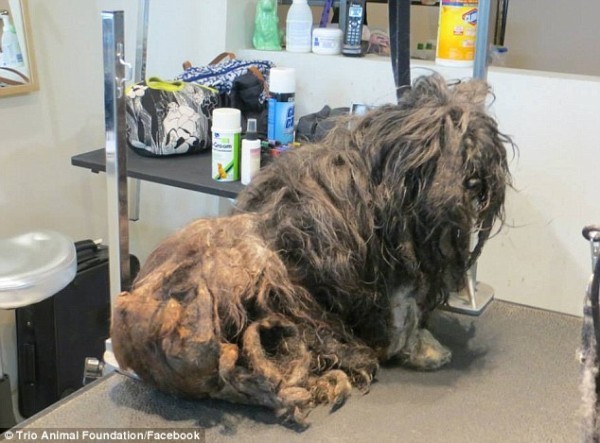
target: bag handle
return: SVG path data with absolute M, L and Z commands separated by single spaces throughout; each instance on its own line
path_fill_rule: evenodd
M 265 94 L 268 95 L 269 91 L 267 83 L 261 71 L 255 66 L 248 66 L 248 72 L 253 74 L 261 83 L 263 87 Z M 237 59 L 236 58 L 235 54 L 231 52 L 222 52 L 213 59 L 208 65 L 215 65 L 221 62 L 227 58 L 231 60 Z M 189 69 L 193 67 L 191 61 L 187 60 L 183 62 L 182 66 L 184 70 Z
M 227 58 L 231 60 L 232 60 L 236 59 L 236 55 L 234 53 L 230 52 L 223 52 L 218 55 L 210 62 L 209 61 L 209 65 L 215 65 L 221 62 Z
M 215 65 L 221 62 L 227 58 L 231 60 L 236 59 L 236 55 L 231 52 L 222 52 L 213 59 L 208 65 Z M 266 84 L 264 77 L 261 71 L 257 67 L 253 66 L 249 66 L 247 70 L 257 77 L 261 82 Z M 183 70 L 187 70 L 193 66 L 191 61 L 187 60 L 182 63 Z
M 250 72 L 262 82 L 264 83 L 265 81 L 264 77 L 261 71 L 255 66 L 249 66 L 248 68 L 248 72 Z
M 227 58 L 231 60 L 235 59 L 236 57 L 234 53 L 230 52 L 222 52 L 213 59 L 208 65 L 215 65 L 221 62 Z M 192 61 L 187 60 L 182 63 L 182 66 L 185 71 L 193 66 L 191 62 Z
M 14 86 L 23 85 L 29 82 L 29 78 L 19 71 L 15 69 L 7 67 L 0 67 L 1 70 L 5 70 L 15 74 L 23 80 L 23 81 L 16 80 L 7 78 L 2 76 L 0 76 L 0 82 L 6 83 L 7 85 Z

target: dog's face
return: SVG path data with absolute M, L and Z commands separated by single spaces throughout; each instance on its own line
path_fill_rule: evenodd
M 463 155 L 465 159 L 464 194 L 463 199 L 471 201 L 472 223 L 471 231 L 477 234 L 476 242 L 469 246 L 472 250 L 469 262 L 469 266 L 473 264 L 479 255 L 484 244 L 493 230 L 495 221 L 503 222 L 504 215 L 503 211 L 506 189 L 511 183 L 505 145 L 511 145 L 511 141 L 499 132 L 495 121 L 489 116 L 482 114 L 473 119 L 463 138 Z
M 420 249 L 427 252 L 419 258 L 445 270 L 444 280 L 449 287 L 460 288 L 464 283 L 464 273 L 476 261 L 493 229 L 496 220 L 501 219 L 508 174 L 505 150 L 493 120 L 483 114 L 473 117 L 457 143 L 444 143 L 431 160 L 407 175 L 407 186 L 415 196 L 415 205 L 418 242 L 422 245 Z
M 365 153 L 370 160 L 372 175 L 378 194 L 386 196 L 386 201 L 380 201 L 384 236 L 393 248 L 400 249 L 408 242 L 412 244 L 420 267 L 430 276 L 440 271 L 445 274 L 442 279 L 451 286 L 462 285 L 465 271 L 475 262 L 497 219 L 502 221 L 505 190 L 510 181 L 505 144 L 510 143 L 509 139 L 500 133 L 495 122 L 485 111 L 485 100 L 488 95 L 487 84 L 474 81 L 460 84 L 449 90 L 441 78 L 429 78 L 415 84 L 412 90 L 403 97 L 398 105 L 380 108 L 359 121 L 356 140 L 359 145 L 366 140 L 377 140 L 373 143 L 365 144 Z

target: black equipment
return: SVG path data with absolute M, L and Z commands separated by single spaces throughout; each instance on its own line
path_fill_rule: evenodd
M 108 258 L 108 248 L 97 244 L 90 240 L 75 242 L 77 253 L 77 273 L 73 281 L 57 294 L 40 302 L 16 310 L 19 412 L 24 417 L 29 417 L 82 387 L 83 383 L 84 362 L 87 357 L 95 357 L 102 361 L 105 345 L 105 339 L 109 337 L 110 321 L 110 300 Z M 130 256 L 133 277 L 139 270 L 139 262 L 136 257 Z

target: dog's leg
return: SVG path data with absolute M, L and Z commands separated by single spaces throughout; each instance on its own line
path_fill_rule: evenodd
M 413 291 L 409 288 L 404 287 L 397 290 L 391 298 L 392 322 L 389 335 L 390 339 L 390 345 L 387 351 L 386 359 L 399 358 L 405 365 L 422 370 L 435 370 L 448 363 L 451 359 L 451 351 L 436 340 L 429 330 L 420 327 L 421 319 L 421 312 L 416 302 Z
M 239 350 L 236 344 L 222 344 L 219 372 L 223 385 L 222 389 L 211 394 L 210 397 L 238 403 L 264 406 L 274 410 L 279 415 L 291 419 L 300 424 L 305 424 L 305 418 L 307 414 L 306 406 L 310 404 L 311 395 L 306 389 L 298 388 L 280 388 L 269 379 L 261 374 L 257 374 L 245 367 L 236 365 L 239 355 Z
M 333 379 L 327 377 L 327 371 L 332 370 L 337 373 L 338 370 L 346 374 L 350 384 L 365 393 L 368 391 L 378 369 L 378 359 L 376 353 L 369 347 L 355 340 L 341 340 L 332 330 L 321 329 L 317 332 L 313 329 L 307 329 L 302 333 L 306 340 L 311 343 L 311 348 L 314 354 L 314 364 L 319 372 L 324 374 L 324 382 Z M 330 376 L 340 380 L 339 374 Z M 340 385 L 346 383 L 340 381 Z M 322 387 L 324 383 L 318 383 Z
M 310 380 L 311 389 L 311 393 L 317 404 L 318 403 L 325 403 L 332 404 L 334 408 L 341 406 L 350 395 L 352 388 L 351 382 L 347 374 L 341 370 L 331 370 L 324 373 L 322 376 L 314 378 Z
M 328 353 L 336 351 L 340 354 L 334 357 L 329 353 L 323 358 L 318 357 L 313 349 L 309 350 L 305 342 L 313 343 L 314 333 L 308 332 L 313 328 L 300 328 L 288 319 L 273 314 L 263 319 L 251 323 L 244 333 L 241 351 L 233 344 L 223 345 L 220 364 L 220 375 L 224 384 L 221 391 L 211 394 L 211 397 L 241 403 L 262 405 L 275 410 L 277 414 L 304 425 L 309 411 L 317 404 L 330 404 L 335 408 L 343 404 L 352 391 L 352 385 L 369 386 L 378 363 L 372 351 L 364 345 L 357 354 L 352 351 L 359 348 L 343 344 L 331 339 L 326 340 Z M 318 362 L 324 363 L 327 358 L 330 363 L 323 367 L 319 367 Z M 331 369 L 333 364 L 342 369 Z
M 273 314 L 267 317 L 249 324 L 244 333 L 240 350 L 235 344 L 223 344 L 219 370 L 220 377 L 224 384 L 221 390 L 211 394 L 211 397 L 239 403 L 262 405 L 272 409 L 279 415 L 304 425 L 305 419 L 314 403 L 314 396 L 309 389 L 309 373 L 311 357 L 299 335 L 297 325 L 286 319 Z
M 450 350 L 444 346 L 433 336 L 429 330 L 422 328 L 416 331 L 409 339 L 404 349 L 399 354 L 400 357 L 407 366 L 422 370 L 434 370 L 439 368 L 450 362 L 452 354 Z

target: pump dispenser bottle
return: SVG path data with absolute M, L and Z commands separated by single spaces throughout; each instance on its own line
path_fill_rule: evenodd
M 246 137 L 242 140 L 241 179 L 241 183 L 245 185 L 249 184 L 254 175 L 260 170 L 261 148 L 261 142 L 257 135 L 257 119 L 248 119 Z

